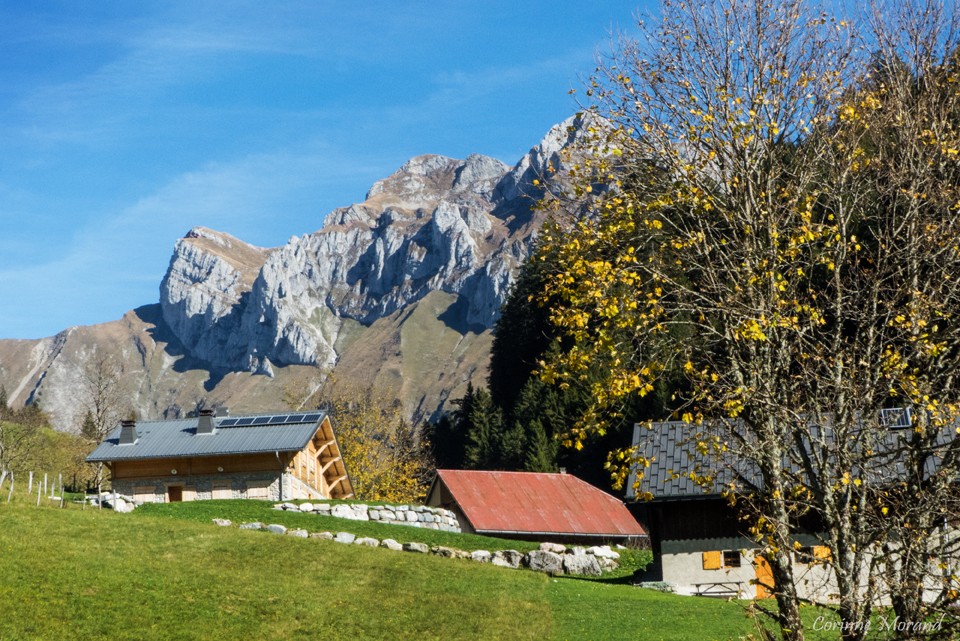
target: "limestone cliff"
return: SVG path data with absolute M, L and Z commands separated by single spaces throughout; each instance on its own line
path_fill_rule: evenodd
M 292 238 L 280 248 L 259 248 L 223 233 L 196 226 L 178 241 L 160 289 L 160 304 L 144 307 L 111 324 L 69 330 L 43 341 L 0 341 L 0 379 L 16 403 L 38 398 L 63 430 L 78 424 L 76 390 L 79 373 L 94 351 L 110 351 L 122 364 L 133 407 L 145 416 L 174 415 L 189 410 L 204 399 L 250 410 L 281 407 L 284 387 L 311 367 L 334 371 L 337 377 L 386 386 L 398 394 L 412 418 L 429 417 L 462 392 L 469 380 L 481 383 L 486 372 L 491 330 L 518 268 L 527 255 L 541 220 L 532 207 L 544 179 L 561 161 L 562 149 L 574 140 L 581 128 L 572 120 L 558 125 L 513 168 L 481 154 L 458 160 L 435 155 L 417 156 L 371 187 L 363 202 L 329 212 L 320 230 Z

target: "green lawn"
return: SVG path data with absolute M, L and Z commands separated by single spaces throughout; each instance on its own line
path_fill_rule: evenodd
M 0 639 L 247 639 L 533 639 L 736 640 L 753 630 L 743 604 L 670 595 L 635 588 L 614 576 L 595 581 L 547 576 L 524 570 L 509 570 L 473 562 L 218 527 L 210 524 L 207 510 L 223 511 L 220 515 L 230 519 L 262 507 L 241 502 L 157 506 L 124 515 L 90 509 L 42 507 L 16 501 L 12 504 L 0 503 Z M 259 520 L 300 526 L 299 518 L 331 522 L 308 530 L 348 530 L 348 525 L 390 528 L 389 535 L 406 528 L 271 511 L 277 518 Z M 496 549 L 496 540 L 475 537 L 484 549 Z M 436 542 L 469 549 L 461 535 L 459 539 Z M 426 532 L 413 528 L 409 540 L 423 540 Z M 368 533 L 384 539 L 385 529 Z

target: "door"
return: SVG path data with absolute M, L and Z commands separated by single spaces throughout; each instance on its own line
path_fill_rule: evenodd
M 775 584 L 772 569 L 769 563 L 764 557 L 758 555 L 754 557 L 754 564 L 756 575 L 756 599 L 768 599 L 774 596 L 773 591 Z
M 169 486 L 167 489 L 167 498 L 168 502 L 181 502 L 183 499 L 183 486 Z

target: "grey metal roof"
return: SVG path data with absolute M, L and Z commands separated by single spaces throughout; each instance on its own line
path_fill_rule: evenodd
M 638 454 L 649 462 L 635 491 L 637 468 L 633 469 L 629 477 L 626 497 L 630 500 L 647 491 L 657 499 L 700 498 L 720 494 L 723 488 L 734 480 L 741 487 L 759 487 L 762 483 L 761 475 L 754 461 L 736 457 L 733 449 L 722 453 L 698 450 L 696 443 L 714 436 L 722 441 L 731 439 L 730 430 L 739 431 L 740 422 L 736 420 L 725 425 L 717 423 L 696 426 L 679 421 L 654 422 L 649 428 L 635 424 L 633 443 L 638 449 Z M 878 441 L 869 443 L 872 453 L 867 459 L 869 467 L 858 475 L 870 484 L 883 484 L 902 478 L 906 473 L 904 458 L 906 450 L 910 449 L 909 437 L 912 430 L 895 429 L 908 426 L 894 423 L 884 432 L 871 432 L 882 435 Z M 925 475 L 932 475 L 938 470 L 941 456 L 954 441 L 958 427 L 954 422 L 941 428 L 935 439 L 935 448 L 925 460 Z M 811 423 L 808 428 L 811 440 L 823 436 L 828 442 L 835 436 L 831 425 L 819 426 Z M 686 474 L 692 471 L 712 475 L 712 482 L 705 487 L 697 483 Z M 784 468 L 794 474 L 801 474 L 799 463 L 784 459 Z M 887 425 L 887 416 L 881 416 L 881 424 Z
M 739 462 L 732 456 L 722 457 L 713 452 L 701 453 L 695 446 L 698 435 L 711 433 L 708 426 L 696 427 L 680 421 L 652 423 L 649 429 L 639 424 L 635 425 L 633 444 L 639 448 L 638 453 L 649 461 L 650 465 L 644 468 L 639 488 L 640 493 L 649 492 L 657 498 L 701 497 L 720 494 L 723 487 L 736 478 L 756 479 L 760 476 L 750 462 Z M 710 487 L 701 486 L 684 473 L 699 470 L 701 475 L 708 471 L 713 473 L 714 481 Z M 636 498 L 635 490 L 636 470 L 630 474 L 626 496 L 629 500 Z
M 196 434 L 199 418 L 150 421 L 138 421 L 136 425 L 137 441 L 128 445 L 119 445 L 120 427 L 115 428 L 101 444 L 86 458 L 86 462 L 107 462 L 129 460 L 189 457 L 298 451 L 304 448 L 317 431 L 318 426 L 327 415 L 326 411 L 319 410 L 311 412 L 222 417 L 214 417 L 215 432 L 211 434 Z M 250 425 L 237 425 L 238 421 L 246 424 L 251 417 Z

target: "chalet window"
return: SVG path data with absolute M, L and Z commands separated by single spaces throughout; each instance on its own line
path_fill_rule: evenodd
M 722 568 L 737 568 L 741 567 L 741 556 L 739 551 L 735 550 L 727 550 L 723 551 L 708 551 L 702 553 L 703 570 L 718 570 Z
M 830 549 L 825 546 L 806 546 L 798 549 L 795 553 L 794 557 L 796 563 L 808 565 L 818 563 L 829 562 L 831 558 Z

